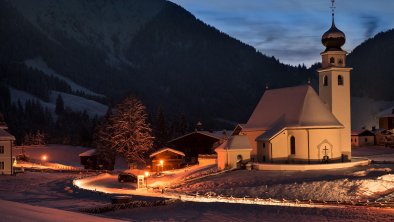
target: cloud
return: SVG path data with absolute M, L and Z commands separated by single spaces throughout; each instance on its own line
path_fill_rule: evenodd
M 361 18 L 363 22 L 362 22 L 365 29 L 365 33 L 364 36 L 366 38 L 371 38 L 376 32 L 379 27 L 380 19 L 379 17 L 372 15 L 362 15 Z
M 296 65 L 302 63 L 309 65 L 320 60 L 320 51 L 324 49 L 320 41 L 320 37 L 330 26 L 331 13 L 330 8 L 330 1 L 302 0 L 222 0 L 170 0 L 176 2 L 190 11 L 203 21 L 232 36 L 254 47 L 266 55 L 278 57 L 282 62 Z M 347 36 L 347 42 L 344 48 L 349 51 L 365 40 L 377 33 L 394 27 L 394 13 L 392 13 L 394 6 L 394 0 L 380 0 L 372 3 L 367 0 L 346 0 L 336 2 L 336 24 Z

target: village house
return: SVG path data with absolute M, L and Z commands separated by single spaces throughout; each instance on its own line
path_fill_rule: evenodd
M 383 129 L 390 130 L 394 129 L 394 108 L 392 111 L 392 114 L 386 115 L 379 117 L 379 128 Z
M 229 137 L 230 133 L 224 130 L 222 131 L 201 131 L 195 130 L 197 131 L 192 132 L 169 141 L 168 143 L 176 150 L 182 151 L 185 155 L 185 162 L 192 164 L 198 163 L 199 156 L 206 157 L 210 155 L 216 155 L 214 150 L 217 146 L 221 144 Z
M 375 144 L 381 146 L 385 146 L 392 145 L 394 140 L 394 134 L 391 130 L 381 129 L 373 129 L 372 131 L 375 135 Z
M 16 138 L 7 131 L 7 127 L 5 125 L 1 125 L 3 126 L 0 126 L 0 174 L 3 175 L 12 175 L 14 171 L 13 168 L 13 156 L 12 152 L 13 144 Z
M 351 141 L 352 147 L 356 147 L 369 146 L 375 145 L 375 134 L 372 132 L 366 129 L 359 129 L 361 130 L 356 130 L 352 131 L 351 137 Z
M 166 147 L 155 152 L 150 155 L 151 161 L 151 171 L 154 172 L 158 172 L 166 170 L 172 170 L 181 168 L 184 163 L 184 159 L 185 155 L 183 152 Z
M 250 157 L 252 162 L 271 163 L 324 163 L 347 162 L 351 160 L 351 129 L 350 96 L 350 72 L 352 68 L 346 66 L 346 58 L 347 52 L 341 49 L 346 39 L 345 34 L 336 27 L 333 14 L 331 27 L 322 37 L 322 44 L 327 48 L 321 53 L 322 59 L 322 67 L 318 70 L 319 78 L 319 94 L 310 85 L 306 85 L 284 88 L 266 90 L 246 124 L 239 124 L 234 131 L 233 136 L 247 136 L 250 146 L 242 148 L 250 151 Z M 228 165 L 234 166 L 237 159 L 218 158 L 218 166 Z M 231 155 L 246 155 L 240 150 Z

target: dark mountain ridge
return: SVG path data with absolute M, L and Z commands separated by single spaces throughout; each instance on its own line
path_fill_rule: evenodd
M 282 64 L 275 58 L 266 56 L 245 44 L 196 19 L 193 15 L 174 3 L 159 0 L 139 1 L 115 1 L 101 0 L 89 1 L 43 0 L 37 6 L 26 0 L 5 1 L 1 0 L 0 5 L 0 43 L 0 64 L 6 67 L 11 63 L 23 66 L 25 60 L 39 57 L 43 59 L 48 66 L 64 76 L 93 91 L 105 95 L 112 101 L 117 101 L 130 92 L 140 97 L 152 113 L 160 105 L 171 115 L 175 116 L 184 112 L 192 121 L 201 120 L 211 127 L 218 128 L 224 127 L 222 123 L 215 120 L 220 119 L 231 122 L 245 122 L 264 90 L 266 84 L 273 88 L 306 83 L 313 74 L 304 67 L 294 67 Z M 5 84 L 16 87 L 15 81 L 8 81 L 11 71 L 2 73 Z M 141 18 L 136 22 L 131 23 L 136 17 Z M 22 76 L 19 81 L 24 81 Z

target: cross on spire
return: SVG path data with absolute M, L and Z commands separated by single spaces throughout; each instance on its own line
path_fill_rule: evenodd
M 335 4 L 335 0 L 331 0 L 332 5 L 331 5 L 330 9 L 331 8 L 332 12 L 332 16 L 334 19 L 335 7 L 336 9 Z

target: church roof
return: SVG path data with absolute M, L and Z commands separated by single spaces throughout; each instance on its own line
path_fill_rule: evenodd
M 215 149 L 235 150 L 238 149 L 252 149 L 247 136 L 245 135 L 235 135 L 230 138 L 230 139 L 223 143 Z
M 15 139 L 16 138 L 5 130 L 0 128 L 0 140 L 12 140 L 14 141 Z
M 327 108 L 312 87 L 308 85 L 299 86 L 269 90 L 266 91 L 248 121 L 245 128 L 252 129 L 267 130 L 266 134 L 270 131 L 277 131 L 286 127 L 303 127 L 307 128 L 322 127 L 344 127 Z

